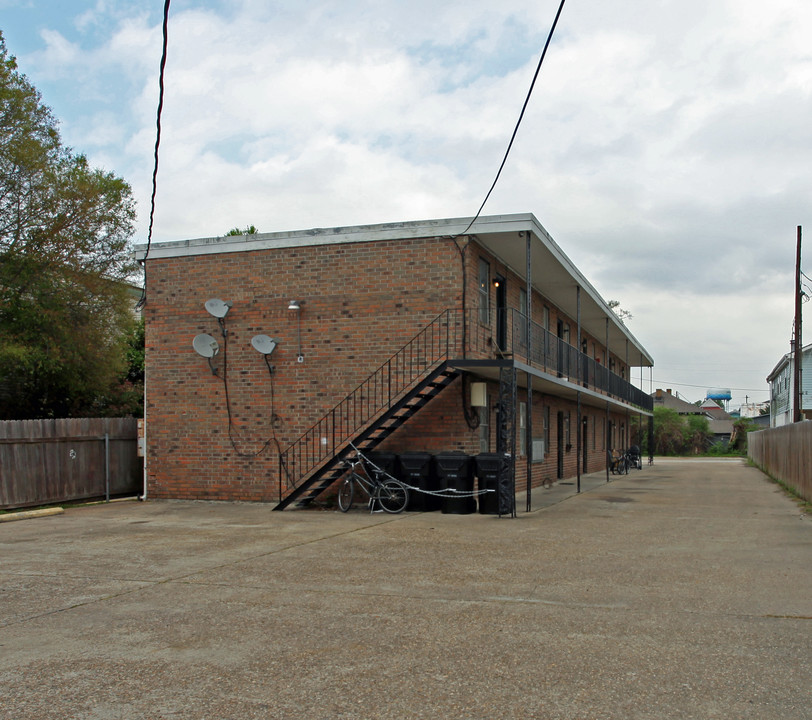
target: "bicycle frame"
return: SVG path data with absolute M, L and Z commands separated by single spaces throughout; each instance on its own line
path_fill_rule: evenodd
M 408 490 L 407 486 L 376 465 L 356 450 L 357 454 L 355 458 L 345 460 L 348 470 L 348 474 L 342 482 L 339 491 L 339 508 L 346 513 L 352 503 L 354 494 L 354 487 L 360 486 L 368 496 L 368 505 L 370 512 L 374 512 L 377 504 L 383 511 L 391 513 L 398 513 L 405 509 L 408 502 Z

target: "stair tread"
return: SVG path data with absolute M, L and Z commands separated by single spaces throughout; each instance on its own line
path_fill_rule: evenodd
M 428 377 L 409 391 L 405 396 L 385 410 L 364 430 L 352 441 L 353 445 L 363 452 L 371 452 L 381 442 L 413 416 L 444 389 L 459 375 L 458 371 L 444 368 L 440 372 L 430 371 Z M 336 481 L 346 472 L 345 468 L 336 465 L 346 454 L 346 445 L 343 450 L 325 461 L 320 468 L 316 468 L 304 482 L 289 492 L 275 509 L 281 509 L 298 498 L 298 505 L 306 505 Z

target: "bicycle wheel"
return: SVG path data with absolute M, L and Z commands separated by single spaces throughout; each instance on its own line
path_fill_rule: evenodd
M 354 493 L 354 483 L 352 478 L 347 478 L 340 485 L 338 493 L 338 501 L 339 509 L 343 512 L 347 512 L 350 508 L 352 504 Z
M 406 508 L 408 501 L 408 489 L 403 484 L 396 480 L 392 479 L 385 479 L 378 487 L 376 493 L 376 497 L 382 509 L 386 512 L 395 514 L 401 512 Z

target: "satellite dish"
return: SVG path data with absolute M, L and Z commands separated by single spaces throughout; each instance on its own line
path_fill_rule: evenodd
M 207 334 L 198 334 L 193 340 L 193 348 L 198 354 L 205 358 L 213 358 L 219 351 L 219 345 L 216 339 Z
M 225 302 L 217 298 L 213 298 L 206 301 L 204 305 L 207 311 L 216 318 L 224 318 L 233 304 L 230 302 Z
M 277 344 L 273 339 L 266 335 L 261 334 L 253 337 L 251 343 L 255 350 L 266 356 L 271 354 L 274 350 Z

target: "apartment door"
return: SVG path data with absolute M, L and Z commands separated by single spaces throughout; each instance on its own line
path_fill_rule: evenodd
M 499 351 L 503 353 L 507 351 L 507 301 L 506 282 L 504 278 L 500 276 L 496 276 L 494 282 L 496 289 L 496 342 Z
M 564 425 L 564 412 L 557 412 L 557 479 L 564 479 L 564 454 L 565 448 Z
M 582 473 L 588 473 L 588 446 L 587 442 L 588 438 L 588 420 L 585 416 L 582 420 Z

